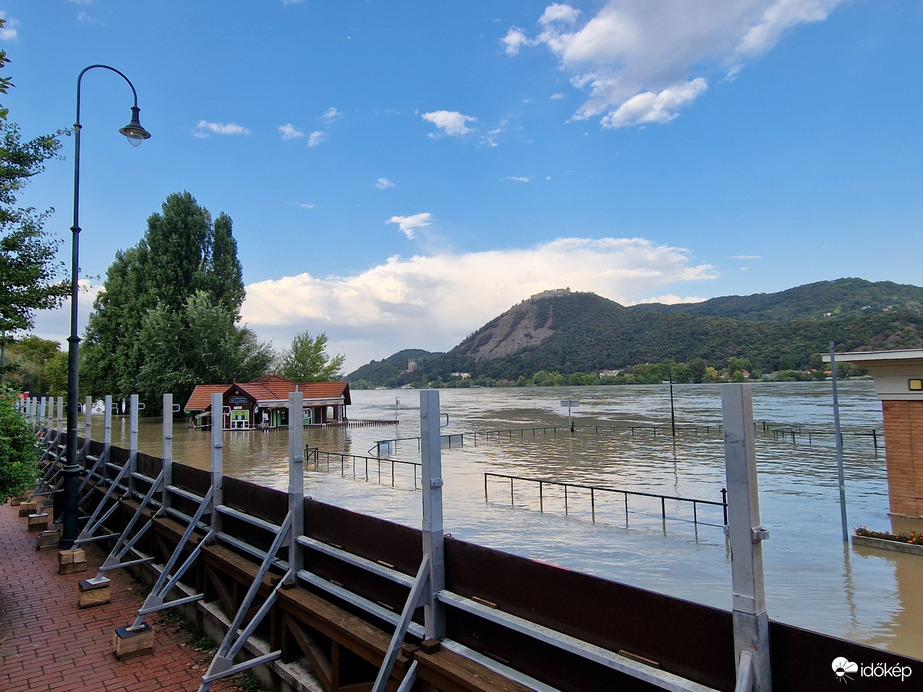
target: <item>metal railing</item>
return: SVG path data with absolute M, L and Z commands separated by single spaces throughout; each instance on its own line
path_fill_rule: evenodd
M 597 494 L 605 493 L 623 496 L 625 522 L 626 528 L 629 524 L 629 497 L 640 497 L 660 500 L 661 518 L 665 525 L 667 517 L 667 501 L 691 504 L 693 517 L 691 522 L 697 526 L 702 525 L 721 527 L 727 525 L 727 489 L 721 488 L 722 501 L 716 501 L 605 487 L 532 478 L 489 472 L 484 472 L 485 502 L 489 502 L 489 478 L 509 480 L 510 505 L 515 506 L 515 481 L 538 485 L 539 503 L 539 511 L 544 513 L 545 495 L 545 487 L 550 486 L 563 489 L 565 515 L 570 513 L 570 490 L 590 491 L 591 522 L 596 523 Z M 701 520 L 698 515 L 698 510 L 701 505 L 713 507 L 721 507 L 723 523 L 719 524 Z M 676 521 L 690 521 L 679 517 L 670 517 Z
M 406 478 L 412 480 L 413 490 L 420 489 L 420 462 L 405 461 L 383 457 L 374 457 L 327 451 L 307 446 L 305 452 L 306 465 L 313 465 L 313 470 L 329 473 L 339 467 L 341 478 L 350 476 L 355 480 L 376 481 L 380 484 L 390 484 L 392 488 L 397 486 L 399 480 Z

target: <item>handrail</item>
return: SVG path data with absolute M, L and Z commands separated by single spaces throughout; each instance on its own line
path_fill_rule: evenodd
M 548 485 L 564 488 L 565 508 L 565 514 L 569 511 L 567 491 L 572 488 L 590 491 L 592 520 L 595 524 L 595 495 L 596 491 L 622 494 L 625 498 L 625 507 L 626 525 L 628 521 L 628 496 L 637 496 L 661 499 L 661 507 L 662 519 L 666 521 L 666 508 L 665 504 L 667 500 L 691 503 L 693 508 L 693 518 L 692 523 L 713 526 L 722 526 L 727 525 L 727 510 L 726 489 L 721 488 L 722 500 L 717 501 L 669 495 L 640 491 L 628 490 L 583 484 L 533 478 L 492 472 L 484 472 L 484 480 L 485 502 L 489 502 L 488 481 L 490 477 L 509 480 L 511 503 L 513 502 L 513 482 L 516 480 L 539 484 L 539 495 L 540 511 L 544 512 L 544 505 L 543 486 Z M 698 520 L 697 508 L 699 504 L 722 507 L 724 524 L 720 525 Z

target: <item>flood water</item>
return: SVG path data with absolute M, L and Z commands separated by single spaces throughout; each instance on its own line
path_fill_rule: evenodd
M 667 501 L 667 520 L 662 520 L 660 500 L 632 498 L 627 525 L 623 495 L 596 493 L 592 510 L 589 491 L 569 490 L 566 505 L 563 490 L 545 484 L 540 502 L 537 484 L 515 481 L 512 499 L 508 479 L 490 479 L 485 490 L 485 472 L 718 501 L 725 481 L 720 385 L 674 385 L 677 437 L 671 435 L 670 391 L 666 385 L 562 388 L 460 389 L 439 391 L 444 435 L 465 433 L 464 444 L 442 448 L 445 530 L 455 537 L 625 583 L 730 610 L 732 603 L 729 555 L 722 529 L 705 524 L 695 525 L 688 505 Z M 830 382 L 753 384 L 754 419 L 758 422 L 757 455 L 761 516 L 771 538 L 762 544 L 769 618 L 923 659 L 923 557 L 852 547 L 842 542 Z M 881 408 L 870 381 L 841 381 L 839 393 L 849 525 L 890 531 Z M 363 462 L 326 464 L 322 456 L 320 471 L 306 463 L 305 493 L 319 500 L 419 528 L 422 512 L 421 496 L 408 469 L 396 464 L 393 488 L 390 463 Z M 376 441 L 419 435 L 419 391 L 353 391 L 350 420 L 400 419 L 398 426 L 305 430 L 305 444 L 324 450 L 374 457 Z M 282 431 L 224 433 L 224 473 L 281 489 L 287 488 L 288 434 Z M 210 468 L 210 433 L 175 425 L 174 460 L 203 468 Z M 161 420 L 141 419 L 139 449 L 155 456 L 162 453 Z M 416 439 L 401 439 L 389 453 L 393 460 L 420 461 Z M 128 416 L 113 420 L 113 444 L 129 447 Z M 720 508 L 697 507 L 699 521 L 721 525 Z M 569 435 L 566 399 L 580 400 L 572 413 L 577 432 Z M 772 434 L 770 429 L 802 424 L 801 434 Z M 102 419 L 93 418 L 93 438 L 102 440 Z M 517 432 L 543 426 L 558 426 L 557 431 Z M 486 438 L 485 432 L 517 430 Z M 871 429 L 877 429 L 878 450 L 874 446 Z

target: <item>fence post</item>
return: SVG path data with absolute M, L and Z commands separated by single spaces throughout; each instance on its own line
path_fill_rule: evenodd
M 428 591 L 428 601 L 424 606 L 426 638 L 440 640 L 444 638 L 446 631 L 444 607 L 435 594 L 445 588 L 444 539 L 440 423 L 438 390 L 420 390 L 420 413 L 423 513 L 422 530 L 424 559 L 428 557 L 430 566 L 430 587 Z
M 742 681 L 748 678 L 753 682 L 746 688 L 761 692 L 771 691 L 771 674 L 768 617 L 765 602 L 761 541 L 768 538 L 768 532 L 760 526 L 751 386 L 743 384 L 722 385 L 722 398 L 729 519 L 726 529 L 730 540 L 732 562 L 733 630 L 739 689 Z
M 222 514 L 216 510 L 223 502 L 223 413 L 222 409 L 223 401 L 222 393 L 213 393 L 211 399 L 211 460 L 212 508 L 210 519 L 211 528 L 216 534 L 222 531 Z
M 293 421 L 301 421 L 304 406 L 303 401 L 304 396 L 302 391 L 294 391 L 289 394 L 289 450 L 290 455 L 288 496 L 289 510 L 292 518 L 290 530 L 288 550 L 288 560 L 291 568 L 296 576 L 303 566 L 303 551 L 296 541 L 297 537 L 304 534 L 304 428 L 302 424 L 293 425 Z
M 165 510 L 170 507 L 170 493 L 168 489 L 173 483 L 172 463 L 173 459 L 173 393 L 164 393 L 162 398 L 163 416 L 162 423 L 163 445 L 163 489 L 161 496 L 162 505 Z

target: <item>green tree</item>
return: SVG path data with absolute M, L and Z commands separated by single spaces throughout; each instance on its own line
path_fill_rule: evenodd
M 61 352 L 59 342 L 40 338 L 29 334 L 6 347 L 7 370 L 5 382 L 21 391 L 54 395 L 63 395 L 66 383 L 66 354 Z M 59 387 L 59 381 L 53 379 L 52 371 L 54 363 L 63 357 L 65 365 L 64 370 L 65 374 L 64 383 Z
M 341 371 L 345 356 L 340 354 L 332 357 L 327 354 L 326 349 L 328 339 L 324 332 L 313 338 L 308 331 L 303 331 L 294 337 L 290 348 L 282 354 L 277 369 L 277 374 L 292 380 L 300 382 L 332 381 L 339 379 L 342 375 Z
M 38 478 L 37 455 L 35 439 L 22 415 L 14 407 L 16 392 L 3 386 L 0 390 L 0 502 L 4 502 L 10 497 L 19 495 Z
M 0 332 L 6 333 L 27 330 L 33 326 L 35 310 L 56 307 L 69 293 L 70 283 L 60 278 L 64 270 L 64 264 L 54 261 L 59 242 L 49 238 L 43 226 L 53 209 L 40 212 L 31 207 L 23 208 L 17 206 L 18 194 L 33 177 L 43 171 L 47 160 L 56 156 L 61 145 L 58 137 L 63 134 L 43 135 L 23 143 L 18 125 L 6 122 L 0 137 Z
M 269 346 L 258 342 L 253 332 L 237 325 L 245 292 L 230 217 L 222 213 L 213 224 L 209 213 L 187 192 L 168 195 L 161 212 L 149 216 L 147 233 L 137 246 L 118 252 L 107 273 L 103 291 L 98 295 L 89 321 L 81 365 L 82 391 L 95 396 L 141 394 L 149 413 L 159 412 L 163 392 L 171 391 L 179 400 L 187 396 L 196 384 L 245 381 L 266 373 L 274 356 Z

